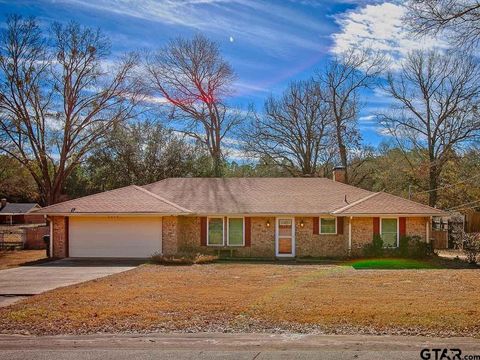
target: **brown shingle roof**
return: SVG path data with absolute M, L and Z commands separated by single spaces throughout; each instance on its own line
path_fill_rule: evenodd
M 190 211 L 167 200 L 156 194 L 152 194 L 145 189 L 134 185 L 125 187 L 92 195 L 52 205 L 35 211 L 35 213 L 54 214 L 62 214 L 81 213 L 83 214 L 106 213 L 118 214 L 116 213 L 141 214 L 155 213 L 164 214 L 184 214 Z
M 148 190 L 199 214 L 326 214 L 346 205 L 345 195 L 350 202 L 358 200 L 372 193 L 371 192 L 324 178 L 170 178 L 155 183 L 143 186 Z
M 442 211 L 389 194 L 372 192 L 324 178 L 171 178 L 140 187 L 134 185 L 57 204 L 35 211 L 36 213 L 53 214 L 64 214 L 75 213 L 119 213 L 130 214 L 141 213 L 150 214 L 197 214 L 202 215 L 225 214 L 289 214 L 307 215 L 330 214 L 342 215 L 391 214 L 404 214 L 428 216 L 433 215 L 443 215 Z
M 380 215 L 385 214 L 394 214 L 398 215 L 407 214 L 437 216 L 445 215 L 443 211 L 409 200 L 397 196 L 382 192 L 378 192 L 356 202 L 337 210 L 333 213 L 340 215 L 372 215 L 376 214 Z

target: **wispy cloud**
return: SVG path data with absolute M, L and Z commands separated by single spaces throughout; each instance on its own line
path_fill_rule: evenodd
M 61 2 L 89 8 L 111 13 L 143 19 L 150 21 L 193 29 L 207 33 L 220 35 L 230 38 L 231 35 L 236 41 L 247 42 L 256 46 L 261 46 L 263 50 L 278 56 L 287 53 L 292 47 L 316 50 L 320 48 L 320 35 L 325 33 L 329 28 L 325 23 L 317 21 L 315 18 L 285 6 L 281 3 L 275 4 L 251 0 L 234 0 L 230 1 L 222 0 L 165 0 L 161 1 L 149 0 L 137 0 L 133 3 L 127 0 L 59 0 Z
M 407 30 L 402 20 L 406 10 L 404 6 L 400 4 L 389 2 L 385 2 L 377 5 L 367 5 L 336 16 L 336 21 L 340 26 L 340 32 L 333 34 L 334 45 L 332 49 L 333 53 L 340 53 L 351 47 L 366 47 L 383 53 L 391 63 L 392 68 L 398 68 L 401 62 L 410 51 L 420 49 L 446 48 L 446 43 L 442 40 L 431 38 L 416 39 Z

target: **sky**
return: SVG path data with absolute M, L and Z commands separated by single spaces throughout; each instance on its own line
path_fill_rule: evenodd
M 231 64 L 237 75 L 233 102 L 241 106 L 252 104 L 260 111 L 267 96 L 281 94 L 290 81 L 308 78 L 324 65 L 333 54 L 346 50 L 349 46 L 367 46 L 384 53 L 391 61 L 391 71 L 397 71 L 404 56 L 412 49 L 444 46 L 440 40 L 428 39 L 418 40 L 411 37 L 404 28 L 401 21 L 404 11 L 401 1 L 335 0 L 160 0 L 14 0 L 0 0 L 0 14 L 5 15 L 14 13 L 28 16 L 33 15 L 42 23 L 47 24 L 53 21 L 65 22 L 74 20 L 86 26 L 99 27 L 112 41 L 112 57 L 117 57 L 126 51 L 161 48 L 168 40 L 179 36 L 189 37 L 197 33 L 202 33 L 218 43 L 223 55 Z M 374 114 L 390 105 L 389 100 L 379 89 L 373 91 L 367 90 L 362 92 L 362 108 L 359 118 L 359 125 L 364 145 L 376 145 L 387 137 L 376 123 Z

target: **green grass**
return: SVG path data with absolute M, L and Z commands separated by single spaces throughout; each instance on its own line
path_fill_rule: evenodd
M 347 264 L 357 270 L 366 269 L 390 269 L 394 270 L 401 269 L 428 269 L 439 268 L 431 263 L 426 261 L 410 259 L 400 258 L 374 258 L 372 259 L 361 259 L 352 261 Z

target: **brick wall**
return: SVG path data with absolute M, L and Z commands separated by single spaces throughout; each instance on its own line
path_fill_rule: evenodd
M 372 242 L 373 236 L 373 217 L 353 217 L 352 222 L 352 254 L 360 254 L 362 250 L 365 245 Z
M 409 236 L 420 236 L 422 240 L 426 241 L 426 227 L 427 221 L 430 222 L 429 218 L 421 217 L 410 217 L 406 219 L 406 235 Z
M 275 217 L 251 217 L 251 247 L 213 247 L 200 245 L 200 217 L 179 217 L 178 224 L 178 252 L 191 252 L 214 253 L 221 249 L 235 249 L 235 255 L 241 257 L 261 257 L 270 258 L 275 257 Z M 347 252 L 348 246 L 348 220 L 344 221 L 344 235 L 313 235 L 313 223 L 312 218 L 300 218 L 295 218 L 296 226 L 296 255 L 301 256 L 324 257 L 344 256 Z M 303 219 L 304 223 L 304 228 L 300 227 L 300 221 Z M 267 220 L 271 225 L 267 228 Z
M 200 217 L 186 217 L 180 216 L 178 222 L 178 252 L 185 252 L 215 253 L 220 249 L 226 250 L 231 249 L 235 249 L 235 255 L 239 257 L 275 257 L 275 219 L 264 217 L 251 217 L 251 247 L 226 246 L 222 247 L 210 246 L 200 246 Z M 267 219 L 270 223 L 270 227 L 266 227 Z
M 295 218 L 296 230 L 296 255 L 302 257 L 308 256 L 317 257 L 338 257 L 347 255 L 348 251 L 348 218 L 345 218 L 343 224 L 344 230 L 342 235 L 313 234 L 313 217 L 299 218 Z M 303 228 L 300 226 L 302 219 L 304 224 Z
M 37 227 L 33 227 L 25 228 L 25 249 L 45 249 L 45 243 L 43 240 L 43 235 L 49 235 L 49 226 L 41 226 Z
M 53 240 L 52 238 L 53 244 L 53 257 L 58 258 L 63 258 L 67 256 L 67 236 L 66 217 L 56 216 L 52 218 L 52 223 L 53 229 L 52 234 Z
M 167 217 L 163 217 L 162 222 L 162 251 L 164 255 L 171 255 L 178 252 L 179 225 L 178 227 L 179 219 L 180 218 L 172 216 Z

